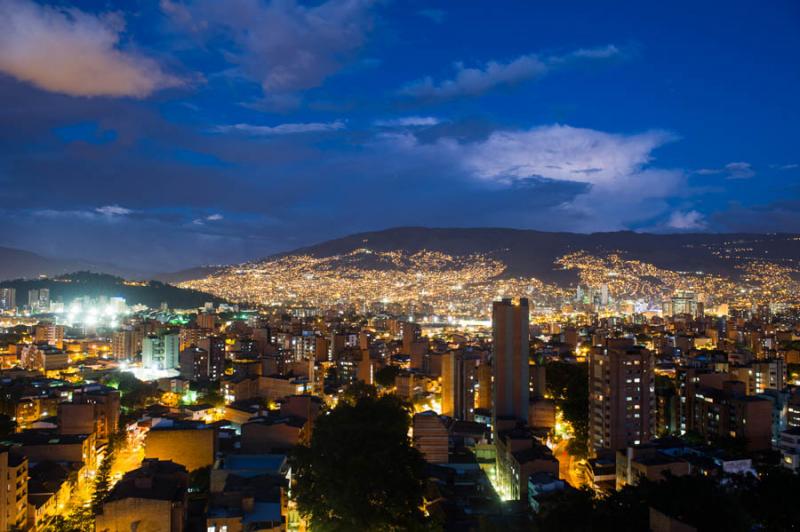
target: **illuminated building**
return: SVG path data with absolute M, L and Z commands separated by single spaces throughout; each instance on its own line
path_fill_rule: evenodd
M 83 386 L 73 391 L 71 402 L 66 402 L 58 404 L 58 421 L 60 434 L 95 434 L 98 440 L 106 440 L 117 431 L 120 415 L 120 392 L 112 388 L 97 384 Z
M 180 353 L 179 358 L 180 372 L 182 377 L 190 381 L 197 381 L 209 378 L 209 360 L 208 351 L 202 348 L 194 346 L 183 349 Z
M 426 461 L 433 463 L 447 463 L 449 454 L 449 439 L 448 432 L 441 419 L 436 412 L 430 411 L 415 414 L 413 418 L 413 444 L 422 454 Z
M 475 368 L 474 361 L 467 360 L 462 350 L 454 350 L 443 355 L 442 360 L 441 382 L 442 406 L 441 414 L 459 420 L 471 421 L 474 408 L 474 401 L 473 384 Z
M 215 335 L 211 335 L 199 341 L 197 345 L 207 351 L 208 355 L 208 378 L 212 380 L 219 380 L 222 376 L 225 368 L 226 352 L 226 340 L 225 336 Z
M 39 343 L 45 342 L 54 346 L 62 346 L 64 338 L 64 326 L 51 323 L 40 323 L 35 328 L 34 342 Z
M 202 312 L 197 315 L 196 319 L 197 327 L 204 330 L 213 331 L 216 325 L 216 315 L 211 313 Z
M 144 336 L 140 330 L 134 329 L 121 329 L 113 333 L 112 340 L 112 357 L 117 360 L 135 360 L 138 356 L 141 350 Z
M 187 497 L 189 482 L 189 476 L 186 469 L 177 463 L 148 459 L 143 462 L 141 467 L 125 474 L 110 492 L 95 520 L 95 529 L 99 532 L 113 532 L 130 529 L 133 523 L 136 530 L 158 530 L 166 532 L 180 532 L 185 530 L 187 517 Z
M 800 471 L 800 427 L 793 427 L 781 432 L 778 447 L 782 456 L 781 462 L 784 467 L 795 472 Z
M 0 449 L 0 480 L 4 489 L 0 489 L 0 530 L 24 530 L 28 516 L 28 459 L 13 452 L 8 448 L 4 447 Z
M 691 466 L 689 462 L 680 456 L 673 456 L 663 451 L 658 444 L 642 444 L 630 446 L 616 451 L 616 489 L 620 490 L 627 485 L 638 485 L 642 478 L 654 482 L 662 481 L 667 475 L 676 477 L 687 475 L 691 472 Z
M 49 311 L 50 307 L 50 298 L 49 289 L 45 288 L 40 289 L 33 289 L 28 291 L 28 307 L 33 311 Z
M 217 429 L 199 422 L 187 422 L 162 423 L 151 429 L 147 434 L 145 442 L 145 458 L 171 461 L 185 466 L 188 471 L 193 471 L 200 468 L 213 465 L 218 448 L 218 440 Z
M 20 357 L 20 365 L 24 368 L 29 370 L 46 372 L 68 368 L 70 359 L 68 353 L 51 345 L 45 343 L 37 344 L 27 345 L 22 349 Z
M 13 288 L 0 288 L 0 310 L 12 310 L 16 308 L 16 290 Z
M 511 418 L 527 422 L 530 391 L 529 386 L 529 314 L 528 299 L 521 298 L 517 301 L 506 299 L 494 303 L 492 316 L 493 328 L 493 418 Z
M 748 450 L 765 450 L 771 448 L 772 438 L 772 402 L 765 398 L 745 395 L 745 384 L 738 381 L 725 381 L 721 389 L 713 388 L 698 388 L 692 414 L 695 430 L 709 441 L 729 437 L 743 439 Z
M 775 359 L 754 361 L 744 366 L 735 366 L 730 368 L 729 372 L 735 379 L 745 383 L 745 392 L 748 396 L 763 393 L 766 389 L 781 390 L 785 389 L 786 379 L 786 373 L 784 360 L 776 357 Z
M 492 366 L 484 362 L 479 365 L 477 369 L 478 379 L 478 408 L 487 411 L 491 411 L 492 407 Z
M 655 436 L 656 424 L 656 407 L 654 381 L 654 356 L 647 348 L 634 345 L 631 339 L 607 339 L 605 345 L 594 347 L 589 353 L 589 426 L 590 446 L 596 451 L 608 449 L 615 450 L 631 445 L 636 445 L 648 442 Z
M 179 333 L 170 331 L 157 334 L 150 334 L 143 339 L 142 346 L 142 367 L 148 369 L 161 370 L 178 368 L 179 362 Z

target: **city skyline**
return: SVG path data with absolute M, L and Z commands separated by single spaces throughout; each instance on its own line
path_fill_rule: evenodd
M 8 0 L 0 2 L 0 91 L 6 104 L 0 114 L 0 195 L 3 199 L 1 245 L 57 256 L 105 260 L 157 272 L 201 264 L 236 263 L 353 233 L 396 226 L 473 227 L 493 226 L 585 232 L 613 230 L 800 232 L 796 122 L 798 118 L 798 7 L 794 3 L 644 6 L 633 3 L 517 6 L 377 2 L 332 0 L 311 5 L 294 2 L 227 2 L 224 13 L 211 2 L 73 3 L 68 10 L 63 4 Z

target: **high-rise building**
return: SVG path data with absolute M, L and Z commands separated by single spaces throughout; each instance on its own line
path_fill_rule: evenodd
M 182 377 L 191 381 L 197 381 L 209 378 L 209 360 L 208 351 L 202 348 L 195 346 L 191 346 L 180 351 L 180 372 Z
M 0 310 L 11 310 L 16 308 L 16 290 L 13 288 L 0 288 Z
M 178 367 L 179 363 L 179 336 L 178 332 L 169 331 L 156 334 L 150 334 L 143 339 L 142 346 L 142 367 L 150 369 L 174 369 Z
M 529 394 L 529 309 L 527 297 L 517 300 L 506 299 L 493 303 L 493 312 L 492 316 L 493 326 L 493 420 L 500 418 L 512 418 L 525 422 L 528 418 Z
M 693 317 L 702 316 L 703 312 L 703 305 L 697 301 L 696 295 L 692 292 L 684 291 L 678 291 L 671 299 L 663 302 L 662 307 L 662 313 L 665 315 L 675 316 L 682 315 L 689 315 Z
M 454 350 L 445 354 L 442 358 L 442 380 L 441 395 L 442 415 L 448 416 L 458 420 L 471 420 L 474 409 L 474 400 L 473 385 L 475 370 L 474 362 L 466 359 L 463 350 Z
M 29 478 L 28 471 L 28 459 L 6 447 L 0 449 L 0 481 L 3 487 L 0 491 L 0 530 L 20 530 L 27 529 L 26 524 L 28 516 L 28 502 L 27 491 Z
M 589 424 L 590 446 L 596 450 L 614 450 L 647 442 L 656 435 L 656 412 L 654 366 L 654 356 L 648 349 L 635 345 L 631 339 L 607 339 L 605 345 L 593 348 L 589 356 Z
M 477 367 L 478 393 L 478 408 L 483 410 L 490 411 L 492 407 L 492 368 L 488 363 L 484 362 Z
M 226 341 L 225 336 L 211 335 L 200 340 L 197 345 L 208 352 L 208 378 L 212 380 L 217 380 L 221 378 L 225 369 L 226 351 Z
M 210 330 L 214 330 L 216 323 L 216 315 L 211 313 L 204 312 L 197 314 L 196 321 L 198 328 L 203 329 Z
M 40 343 L 45 342 L 51 345 L 56 345 L 61 346 L 63 342 L 65 330 L 64 326 L 51 323 L 40 323 L 35 328 L 35 342 Z
M 49 311 L 50 307 L 50 298 L 49 289 L 45 288 L 33 289 L 28 291 L 28 307 L 34 311 Z

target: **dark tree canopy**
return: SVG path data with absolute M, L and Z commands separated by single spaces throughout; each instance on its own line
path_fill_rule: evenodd
M 727 477 L 723 482 L 718 479 L 701 475 L 670 476 L 659 482 L 642 479 L 638 485 L 626 487 L 605 497 L 597 498 L 588 490 L 564 492 L 549 500 L 546 510 L 537 516 L 538 529 L 545 531 L 571 530 L 580 531 L 600 530 L 635 531 L 649 530 L 649 510 L 653 508 L 694 527 L 700 532 L 714 532 L 718 530 L 733 532 L 746 532 L 754 529 L 779 531 L 800 530 L 800 508 L 795 501 L 800 485 L 800 476 L 782 468 L 774 468 L 765 472 L 758 478 L 751 475 Z
M 378 370 L 375 374 L 375 380 L 378 385 L 385 387 L 390 387 L 394 386 L 396 377 L 400 371 L 399 367 L 391 365 L 387 365 Z
M 584 363 L 580 364 L 573 364 L 562 362 L 549 362 L 546 367 L 546 387 L 549 394 L 553 397 L 560 407 L 566 420 L 571 424 L 575 432 L 575 436 L 569 443 L 569 453 L 578 456 L 586 456 L 587 452 L 588 432 L 588 403 L 589 399 L 588 386 L 588 365 Z
M 292 459 L 296 482 L 295 495 L 300 511 L 310 519 L 312 529 L 326 531 L 349 531 L 353 530 L 392 531 L 425 529 L 427 524 L 422 511 L 425 463 L 420 453 L 412 447 L 408 435 L 410 416 L 407 406 L 394 395 L 377 396 L 373 389 L 368 393 L 352 393 L 353 397 L 340 401 L 336 407 L 316 421 L 309 447 L 297 447 Z

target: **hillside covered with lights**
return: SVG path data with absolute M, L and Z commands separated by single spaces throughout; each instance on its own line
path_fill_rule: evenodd
M 524 295 L 546 306 L 581 286 L 607 288 L 611 297 L 653 304 L 678 290 L 696 291 L 725 302 L 756 301 L 770 292 L 788 303 L 798 292 L 798 274 L 800 270 L 800 237 L 793 235 L 598 233 L 592 234 L 553 233 L 507 229 L 446 229 L 400 228 L 354 235 L 248 263 L 223 268 L 199 278 L 186 280 L 177 286 L 212 293 L 229 300 L 268 305 L 291 303 L 317 305 L 344 304 L 364 305 L 374 303 L 430 306 L 435 312 L 451 315 L 483 315 L 490 300 L 507 294 Z

